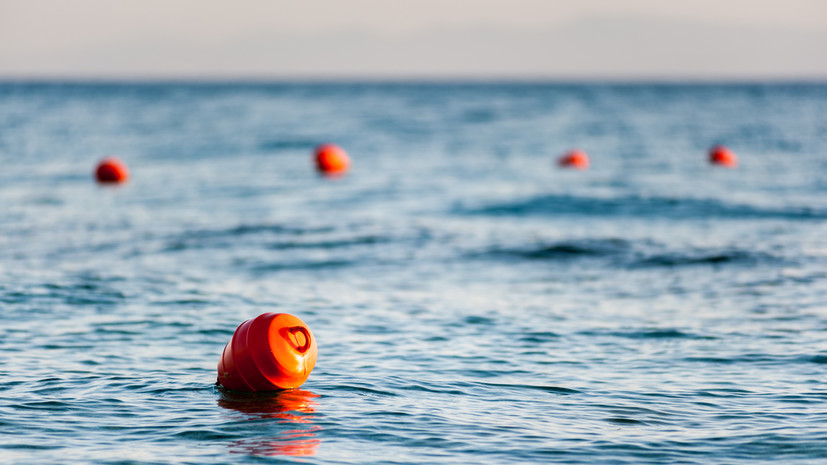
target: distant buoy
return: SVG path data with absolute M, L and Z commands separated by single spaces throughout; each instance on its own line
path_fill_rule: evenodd
M 237 328 L 231 340 L 225 347 L 218 364 L 218 382 L 224 387 L 232 390 L 253 392 L 297 388 L 305 382 L 315 365 L 317 357 L 316 341 L 311 331 L 302 320 L 292 315 L 281 313 L 266 313 L 246 321 Z
M 121 183 L 126 182 L 129 178 L 129 171 L 125 163 L 122 162 L 119 158 L 112 156 L 100 160 L 95 172 L 95 176 L 98 182 L 103 183 Z
M 735 168 L 738 164 L 738 160 L 735 154 L 726 147 L 721 145 L 716 145 L 709 150 L 709 162 L 712 164 L 731 168 Z
M 327 174 L 342 174 L 348 170 L 350 164 L 350 160 L 346 152 L 336 144 L 320 144 L 315 150 L 315 159 L 318 171 Z
M 563 155 L 558 160 L 558 166 L 566 168 L 572 168 L 582 170 L 588 169 L 590 164 L 588 156 L 584 151 L 577 149 L 570 151 Z

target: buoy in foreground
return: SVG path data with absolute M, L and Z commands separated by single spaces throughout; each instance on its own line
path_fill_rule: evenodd
M 732 168 L 737 168 L 738 160 L 735 154 L 726 147 L 721 145 L 716 145 L 709 150 L 709 162 L 712 164 Z
M 588 156 L 584 151 L 578 149 L 570 151 L 558 158 L 558 166 L 566 168 L 572 168 L 582 170 L 588 169 L 590 164 Z
M 246 321 L 237 328 L 231 340 L 225 347 L 218 364 L 218 382 L 227 389 L 252 392 L 297 388 L 305 382 L 315 365 L 317 357 L 316 341 L 311 331 L 302 320 L 292 315 L 283 313 L 266 313 Z
M 337 145 L 328 143 L 320 145 L 315 149 L 315 160 L 317 168 L 320 172 L 327 174 L 341 174 L 347 171 L 350 164 L 350 160 L 346 152 Z
M 129 178 L 129 171 L 125 163 L 122 162 L 119 158 L 112 156 L 102 159 L 97 166 L 95 173 L 96 180 L 100 183 L 121 183 L 126 182 Z

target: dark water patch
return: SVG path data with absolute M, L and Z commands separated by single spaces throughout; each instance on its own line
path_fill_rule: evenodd
M 308 151 L 312 149 L 321 142 L 317 139 L 313 139 L 309 138 L 305 139 L 301 138 L 284 138 L 280 139 L 276 139 L 266 140 L 259 143 L 259 149 L 267 151 L 300 150 L 306 150 Z
M 287 262 L 260 264 L 249 267 L 250 271 L 257 274 L 262 273 L 289 271 L 293 270 L 297 271 L 304 270 L 324 270 L 345 268 L 365 264 L 357 260 L 329 259 L 331 260 L 310 261 L 302 262 Z
M 697 250 L 690 253 L 685 252 L 681 253 L 674 252 L 649 256 L 636 261 L 632 266 L 647 267 L 674 267 L 704 265 L 753 265 L 761 263 L 772 263 L 779 264 L 784 262 L 781 258 L 763 252 L 739 250 L 709 251 Z
M 15 406 L 16 409 L 27 410 L 35 410 L 58 411 L 64 411 L 68 409 L 77 408 L 77 406 L 71 403 L 58 401 L 36 401 L 34 402 L 24 402 Z
M 64 344 L 45 344 L 38 347 L 47 350 L 71 350 L 73 349 L 81 351 L 94 349 L 97 346 L 90 344 L 73 344 L 68 343 Z M 81 363 L 87 363 L 86 361 Z
M 550 341 L 559 340 L 561 336 L 559 334 L 547 331 L 536 331 L 524 333 L 519 336 L 519 341 L 533 344 L 538 344 Z
M 771 457 L 775 460 L 806 460 L 810 463 L 814 460 L 827 458 L 827 449 L 823 446 L 827 438 L 827 434 L 807 435 L 768 433 L 759 435 L 753 435 L 745 437 L 735 437 L 724 441 L 730 444 L 725 450 L 726 455 L 747 460 L 757 457 Z
M 492 387 L 505 388 L 511 390 L 523 390 L 521 389 L 539 391 L 556 394 L 566 395 L 583 393 L 581 391 L 574 389 L 555 386 L 548 386 L 525 384 L 511 384 L 501 383 L 481 382 L 477 382 L 473 384 Z
M 725 219 L 774 219 L 797 220 L 827 220 L 827 210 L 804 206 L 792 206 L 785 208 L 777 208 L 732 204 L 713 199 L 625 196 L 606 198 L 586 197 L 561 194 L 559 195 L 543 195 L 513 202 L 503 203 L 480 207 L 456 207 L 455 212 L 463 214 L 495 216 L 626 216 L 651 218 L 690 219 L 716 218 Z
M 370 412 L 365 412 L 364 415 L 370 417 L 414 417 L 418 415 L 409 412 L 399 411 L 372 411 Z
M 821 355 L 776 355 L 752 353 L 749 353 L 731 357 L 697 356 L 683 357 L 681 361 L 703 363 L 728 365 L 749 363 L 768 364 L 816 364 L 818 365 L 827 364 L 827 356 Z
M 715 364 L 725 364 L 723 365 L 738 363 L 740 360 L 733 358 L 722 357 L 702 356 L 692 356 L 688 357 L 681 358 L 682 361 Z
M 695 396 L 702 398 L 735 398 L 748 396 L 754 394 L 752 391 L 744 389 L 732 388 L 719 388 L 721 389 L 707 390 L 702 390 L 695 392 Z
M 218 440 L 218 441 L 239 439 L 244 436 L 241 434 L 234 434 L 209 430 L 187 430 L 175 433 L 170 436 L 172 438 L 178 438 L 193 441 L 203 441 Z
M 463 323 L 466 325 L 488 325 L 488 326 L 496 324 L 496 320 L 487 317 L 472 315 L 464 318 Z
M 288 241 L 272 243 L 266 247 L 273 250 L 306 249 L 336 249 L 336 248 L 379 244 L 392 242 L 393 238 L 386 236 L 368 235 L 366 236 L 356 237 L 326 240 L 310 241 Z
M 5 444 L 0 444 L 0 449 L 17 450 L 53 450 L 60 449 L 64 447 L 64 445 L 54 445 L 38 444 L 28 443 L 24 444 L 20 443 L 7 443 Z
M 576 334 L 587 336 L 608 337 L 615 337 L 633 339 L 701 339 L 708 340 L 717 339 L 716 337 L 700 335 L 673 328 L 652 328 L 650 329 L 608 330 L 591 330 L 581 331 Z
M 150 305 L 161 306 L 184 306 L 188 307 L 192 306 L 197 307 L 214 304 L 214 301 L 206 298 L 191 298 L 187 299 L 183 299 L 163 300 L 156 301 L 151 303 Z
M 541 244 L 527 247 L 507 248 L 493 247 L 482 255 L 524 258 L 531 260 L 542 260 L 569 259 L 593 256 L 597 257 L 614 255 L 628 252 L 631 248 L 631 243 L 621 239 L 611 239 L 589 239 L 561 241 L 550 244 Z
M 167 240 L 161 252 L 172 252 L 193 249 L 218 248 L 232 248 L 238 245 L 237 240 L 253 236 L 261 236 L 265 238 L 274 237 L 297 237 L 330 233 L 337 229 L 333 226 L 291 226 L 275 224 L 243 224 L 234 227 L 218 229 L 208 229 L 192 230 L 177 234 Z
M 802 362 L 807 362 L 815 364 L 827 364 L 827 355 L 818 354 L 820 355 L 805 356 L 800 358 Z
M 605 420 L 610 423 L 621 425 L 642 425 L 647 423 L 640 420 L 630 418 L 616 417 L 612 417 Z
M 770 265 L 781 266 L 791 262 L 786 258 L 760 250 L 748 250 L 736 247 L 718 248 L 686 248 L 672 251 L 665 245 L 648 240 L 632 241 L 614 238 L 606 239 L 577 239 L 525 246 L 504 247 L 499 245 L 491 246 L 483 251 L 466 254 L 470 258 L 511 259 L 542 262 L 585 262 L 591 259 L 608 266 L 626 268 L 673 268 L 703 266 L 741 266 Z

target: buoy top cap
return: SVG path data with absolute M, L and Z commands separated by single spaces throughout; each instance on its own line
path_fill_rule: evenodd
M 105 183 L 119 183 L 127 181 L 130 175 L 127 167 L 125 163 L 115 156 L 107 156 L 99 162 L 95 171 L 95 176 L 98 182 Z
M 289 314 L 280 313 L 273 313 L 269 325 L 268 336 L 270 349 L 283 377 L 292 380 L 300 380 L 299 385 L 304 382 L 314 367 L 317 359 L 317 349 L 314 337 L 308 326 L 299 318 Z
M 341 173 L 347 170 L 350 164 L 350 160 L 346 152 L 340 147 L 331 143 L 325 143 L 316 147 L 315 152 L 315 157 L 318 170 L 325 173 Z
M 738 160 L 735 154 L 728 148 L 722 145 L 714 145 L 709 152 L 709 162 L 713 164 L 728 167 L 736 167 L 738 163 Z
M 569 167 L 584 170 L 588 168 L 590 163 L 588 156 L 583 150 L 578 149 L 574 149 L 561 156 L 558 160 L 558 165 L 562 167 Z

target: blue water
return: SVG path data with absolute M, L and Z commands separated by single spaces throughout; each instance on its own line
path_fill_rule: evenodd
M 598 85 L 457 83 L 167 84 L 5 82 L 0 87 L 0 458 L 2 464 L 444 463 L 459 464 L 570 463 L 657 464 L 825 463 L 827 450 L 827 84 L 724 85 Z M 301 390 L 262 395 L 229 393 L 214 386 L 218 357 L 239 323 L 264 312 L 291 312 L 309 324 L 320 343 L 317 367 Z M 348 176 L 333 179 L 317 176 L 309 160 L 313 145 L 333 141 L 348 150 L 354 163 Z M 129 164 L 134 178 L 122 187 L 98 187 L 90 176 L 98 158 L 115 153 Z M 573 146 L 589 152 L 593 167 L 586 172 L 559 171 L 553 160 Z M 705 151 L 718 142 L 728 145 L 742 162 L 735 171 L 708 166 Z

